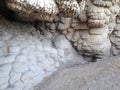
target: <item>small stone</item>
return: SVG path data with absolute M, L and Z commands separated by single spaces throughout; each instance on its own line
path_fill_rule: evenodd
M 77 42 L 80 37 L 80 35 L 79 31 L 75 31 L 74 35 L 73 33 L 72 41 L 76 42 L 76 40 Z
M 9 76 L 2 78 L 0 78 L 0 90 L 4 90 L 8 87 L 9 83 L 8 84 Z
M 0 65 L 1 65 L 14 62 L 15 60 L 15 55 L 9 55 L 11 56 L 1 57 L 0 58 Z
M 68 31 L 70 33 L 71 33 L 75 31 L 71 28 L 69 28 Z
M 8 82 L 9 80 L 9 74 L 11 70 L 12 66 L 11 68 L 11 64 L 4 64 L 6 65 L 1 65 L 0 68 L 0 88 L 1 90 L 7 88 L 9 84 Z
M 56 30 L 56 26 L 53 22 L 50 26 L 50 30 Z
M 58 24 L 58 28 L 56 29 L 61 30 L 65 30 L 69 28 L 70 27 L 71 19 L 69 18 L 61 18 L 61 22 L 63 22 Z
M 21 73 L 12 72 L 11 74 L 10 72 L 10 84 L 12 85 L 16 82 L 20 80 L 21 76 Z
M 62 31 L 62 34 L 66 35 L 68 33 L 67 30 L 63 30 L 65 31 Z
M 51 39 L 53 36 L 50 32 L 46 31 L 45 32 L 44 34 L 47 39 Z
M 67 39 L 71 41 L 73 36 L 74 32 L 70 33 L 69 32 L 66 36 Z
M 78 44 L 77 42 L 74 42 L 74 45 L 75 47 L 79 45 Z

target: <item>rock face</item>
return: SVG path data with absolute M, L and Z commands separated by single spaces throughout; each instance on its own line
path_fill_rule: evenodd
M 44 2 L 43 0 L 34 1 L 22 0 L 19 1 L 15 0 L 8 0 L 6 3 L 6 7 L 14 11 L 17 16 L 15 17 L 19 19 L 28 20 L 28 22 L 31 18 L 31 21 L 38 20 L 46 20 L 50 21 L 53 20 L 53 22 L 44 22 L 42 29 L 41 29 L 41 25 L 37 25 L 42 31 L 45 29 L 49 30 L 52 34 L 59 34 L 57 33 L 64 35 L 72 44 L 78 52 L 79 53 L 84 56 L 90 57 L 92 58 L 101 59 L 105 57 L 108 57 L 112 55 L 117 55 L 114 53 L 120 53 L 117 50 L 119 46 L 118 44 L 116 45 L 114 44 L 118 43 L 119 39 L 115 42 L 114 38 L 120 38 L 115 36 L 114 31 L 115 31 L 118 32 L 119 32 L 119 23 L 116 23 L 116 16 L 120 11 L 120 9 L 119 0 L 86 0 L 86 6 L 84 0 L 54 0 L 50 0 L 48 4 L 48 2 L 47 0 Z M 54 17 L 54 21 L 52 17 L 52 15 Z M 44 7 L 43 3 L 43 1 L 45 5 Z M 73 16 L 77 18 L 72 18 Z M 117 30 L 117 31 L 115 29 L 116 26 Z M 32 7 L 33 9 L 29 8 Z M 115 49 L 116 47 L 116 51 Z
M 104 59 L 107 57 L 116 56 L 120 55 L 120 0 L 86 0 L 86 5 L 84 0 L 0 0 L 0 13 L 3 17 L 14 18 L 21 21 L 26 21 L 29 23 L 20 23 L 6 20 L 0 17 L 0 90 L 33 90 L 36 85 L 41 82 L 43 78 L 49 75 L 53 72 L 59 69 L 60 70 L 72 66 L 77 66 L 84 63 L 88 62 L 92 62 L 99 61 L 94 65 L 92 64 L 78 67 L 69 71 L 66 70 L 60 73 L 67 72 L 65 78 L 63 74 L 64 80 L 67 80 L 67 76 L 70 76 L 70 81 L 68 81 L 66 86 L 70 84 L 70 90 L 79 90 L 78 88 L 86 82 L 86 80 L 83 80 L 87 79 L 94 83 L 87 83 L 86 87 L 83 87 L 83 90 L 90 88 L 92 90 L 96 90 L 103 85 L 108 85 L 109 81 L 114 82 L 116 84 L 110 83 L 112 90 L 119 90 L 118 80 L 116 83 L 116 79 L 120 80 L 118 76 L 119 72 L 115 73 L 110 70 L 112 67 L 112 70 L 116 69 L 119 70 L 119 65 L 115 66 L 118 61 L 119 64 L 119 60 L 113 62 L 113 67 L 109 66 L 109 60 L 104 61 L 104 63 L 97 60 Z M 60 85 L 55 87 L 56 83 L 52 82 L 48 88 L 44 87 L 44 85 L 40 87 L 40 90 L 58 90 L 61 86 L 63 90 L 68 90 L 63 87 L 63 84 L 58 84 Z M 99 75 L 94 79 L 94 70 L 96 74 L 101 73 L 101 69 L 103 74 Z M 97 81 L 99 86 L 92 88 L 91 85 L 95 86 Z M 71 77 L 76 80 L 74 85 L 74 81 L 71 82 Z M 61 80 L 60 80 L 54 82 L 60 83 L 62 79 L 58 74 Z M 102 80 L 101 84 L 95 79 Z M 101 78 L 105 72 L 105 79 Z M 102 90 L 106 90 L 107 86 L 102 88 Z M 89 75 L 94 80 L 92 81 L 89 77 L 88 79 Z M 81 77 L 86 75 L 87 73 L 86 77 L 81 79 Z M 80 84 L 79 84 L 78 77 L 81 80 Z M 84 73 L 80 75 L 83 69 Z M 88 73 L 87 72 L 92 70 L 92 72 Z M 112 63 L 110 60 L 110 66 Z M 113 77 L 115 79 L 109 79 Z M 105 69 L 109 67 L 110 69 Z M 80 73 L 75 73 L 79 71 Z M 105 83 L 103 81 L 106 80 Z
M 33 90 L 33 87 L 39 83 L 44 77 L 49 75 L 54 71 L 56 71 L 59 66 L 63 63 L 68 62 L 72 64 L 78 63 L 82 63 L 84 62 L 81 56 L 78 56 L 77 52 L 72 47 L 68 40 L 63 36 L 62 35 L 54 36 L 54 39 L 50 32 L 45 32 L 45 36 L 41 35 L 39 30 L 36 31 L 34 27 L 31 25 L 16 23 L 9 22 L 1 18 L 0 21 L 0 90 Z
M 58 14 L 62 16 L 73 17 L 78 16 L 83 9 L 84 9 L 85 5 L 85 0 L 9 0 L 5 1 L 3 0 L 0 2 L 6 3 L 6 7 L 9 9 L 14 11 L 16 15 L 16 18 L 21 21 L 30 21 L 41 20 L 52 21 L 55 17 Z
M 117 22 L 120 16 L 118 15 L 119 16 L 116 15 L 120 12 L 120 8 L 118 4 L 119 0 L 98 0 L 87 0 L 85 10 L 81 12 L 77 18 L 64 18 L 59 17 L 52 23 L 46 24 L 48 28 L 50 31 L 55 33 L 58 32 L 64 35 L 70 41 L 80 54 L 86 57 L 91 57 L 91 61 L 92 60 L 94 59 L 92 58 L 101 59 L 105 57 L 108 57 L 112 55 L 118 55 L 119 51 L 118 46 L 119 48 L 118 42 L 119 44 L 119 33 L 120 27 L 119 29 L 120 24 L 118 23 Z M 50 26 L 54 26 L 54 28 L 52 27 Z M 117 16 L 117 18 L 115 17 Z M 116 31 L 116 35 L 115 33 Z M 114 54 L 115 53 L 117 54 Z

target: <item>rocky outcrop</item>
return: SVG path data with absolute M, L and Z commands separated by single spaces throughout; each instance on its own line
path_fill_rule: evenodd
M 99 68 L 103 70 L 107 68 L 102 66 L 107 66 L 107 60 L 102 63 L 98 60 L 104 59 L 104 61 L 106 57 L 116 56 L 120 56 L 120 15 L 117 13 L 120 13 L 120 0 L 86 0 L 86 6 L 83 0 L 50 0 L 50 3 L 48 3 L 48 0 L 0 0 L 0 14 L 6 18 L 13 19 L 21 21 L 26 21 L 29 23 L 22 23 L 10 21 L 0 18 L 0 90 L 34 90 L 34 86 L 41 82 L 43 78 L 49 75 L 53 72 L 59 69 L 60 70 L 65 68 L 77 66 L 81 64 L 86 63 L 86 61 L 90 62 L 94 62 L 98 61 L 96 66 L 92 64 L 84 67 L 88 69 L 79 68 L 73 72 L 70 71 L 70 74 L 78 71 L 83 69 L 87 72 L 93 70 L 92 74 L 96 70 L 97 74 L 99 74 Z M 108 73 L 104 76 L 106 77 L 113 74 L 117 77 L 114 73 Z M 104 79 L 109 81 L 110 80 L 114 82 L 117 79 Z M 91 90 L 95 90 L 88 85 L 85 89 L 91 88 Z M 106 84 L 103 79 L 102 85 Z M 90 74 L 88 73 L 83 73 L 81 77 L 85 74 Z M 115 86 L 117 82 L 115 82 L 115 85 L 112 83 L 113 86 Z M 59 86 L 55 90 L 59 90 Z M 52 90 L 51 85 L 49 90 Z M 50 84 L 55 85 L 54 82 Z M 80 83 L 84 84 L 84 81 Z M 96 85 L 93 82 L 92 85 Z M 119 90 L 117 87 L 115 90 Z M 77 73 L 78 77 L 80 74 Z M 105 87 L 103 90 L 107 89 Z M 114 67 L 119 69 L 116 66 Z M 119 62 L 119 60 L 115 62 Z M 99 79 L 99 75 L 97 78 Z M 73 82 L 71 86 L 75 84 L 73 84 Z M 44 7 L 43 2 L 45 5 Z M 110 68 L 108 64 L 109 69 Z M 77 78 L 72 78 L 75 79 Z
M 116 26 L 118 31 L 119 31 L 118 26 L 119 28 L 119 24 L 116 23 L 116 17 L 119 12 L 120 8 L 118 4 L 116 3 L 120 2 L 118 0 L 114 1 L 114 0 L 109 1 L 99 0 L 87 0 L 86 2 L 86 6 L 84 11 L 82 11 L 78 18 L 66 18 L 60 17 L 56 18 L 56 20 L 52 23 L 46 23 L 46 25 L 50 31 L 54 33 L 58 32 L 65 35 L 66 37 L 73 45 L 81 55 L 85 56 L 92 57 L 92 61 L 93 59 L 94 58 L 99 59 L 113 55 L 111 49 L 113 45 L 113 43 L 117 43 L 119 39 L 118 38 L 117 42 L 112 42 L 111 38 L 115 29 Z
M 49 4 L 46 0 L 45 2 L 40 0 L 38 2 L 36 1 L 33 2 L 25 1 L 8 0 L 6 3 L 7 7 L 8 8 L 12 10 L 16 13 L 18 19 L 29 21 L 29 17 L 31 20 L 31 21 L 38 20 L 46 20 L 50 21 L 53 20 L 53 22 L 44 22 L 44 23 L 41 28 L 41 22 L 36 25 L 35 26 L 42 31 L 45 29 L 49 30 L 52 34 L 59 34 L 57 33 L 64 35 L 72 44 L 75 48 L 81 55 L 98 59 L 101 59 L 105 57 L 108 57 L 114 54 L 112 49 L 116 42 L 112 40 L 114 36 L 113 31 L 114 33 L 115 27 L 119 27 L 119 23 L 117 26 L 116 21 L 116 16 L 119 12 L 120 9 L 119 4 L 119 0 L 86 0 L 86 6 L 84 0 L 58 0 L 53 0 L 49 1 L 54 5 Z M 44 2 L 45 6 L 42 6 L 42 2 Z M 52 17 L 52 15 L 54 17 L 54 21 Z M 76 18 L 71 18 L 74 16 Z M 29 8 L 32 7 L 33 7 L 33 9 Z M 24 5 L 23 3 L 24 1 Z M 49 10 L 48 8 L 49 6 Z

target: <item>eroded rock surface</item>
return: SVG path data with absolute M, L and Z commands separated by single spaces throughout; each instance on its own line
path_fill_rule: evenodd
M 77 17 L 84 8 L 85 6 L 85 0 L 9 0 L 5 1 L 3 0 L 0 2 L 4 3 L 5 2 L 6 7 L 9 9 L 14 11 L 16 15 L 16 18 L 21 21 L 31 21 L 40 20 L 53 21 L 53 20 L 57 14 L 61 15 L 62 16 L 73 17 Z
M 56 90 L 60 88 L 64 90 L 79 90 L 78 88 L 82 86 L 83 90 L 89 89 L 92 90 L 96 90 L 102 87 L 102 90 L 113 88 L 110 90 L 119 90 L 119 75 L 118 77 L 119 72 L 119 64 L 115 66 L 117 61 L 118 64 L 120 59 L 115 59 L 115 61 L 108 60 L 101 62 L 98 60 L 113 56 L 115 55 L 119 57 L 120 53 L 120 15 L 117 13 L 120 13 L 120 0 L 86 0 L 86 5 L 85 5 L 80 2 L 85 0 L 55 0 L 57 1 L 51 0 L 52 5 L 45 0 L 45 6 L 42 6 L 43 0 L 39 0 L 37 3 L 38 0 L 34 0 L 34 2 L 29 2 L 33 0 L 7 0 L 7 8 L 3 9 L 4 13 L 1 10 L 3 16 L 6 15 L 10 18 L 9 15 L 13 15 L 12 17 L 16 19 L 21 21 L 25 21 L 29 22 L 28 24 L 26 23 L 10 22 L 0 17 L 0 90 L 33 90 L 36 85 L 42 81 L 42 79 L 58 69 L 62 65 L 62 69 L 66 68 L 73 66 L 77 66 L 86 61 L 91 62 L 99 61 L 94 64 L 84 65 L 68 70 L 64 70 L 61 74 L 63 75 L 63 79 L 58 74 L 54 77 L 52 79 L 56 81 L 49 84 L 44 83 L 39 86 L 44 85 L 39 89 L 48 90 Z M 6 0 L 0 0 L 0 10 L 2 5 L 4 8 L 4 4 L 1 5 L 1 1 L 2 2 Z M 62 84 L 60 80 L 64 80 L 69 81 Z M 35 21 L 32 25 L 30 25 L 30 21 Z M 114 69 L 118 69 L 118 72 L 115 73 Z M 46 22 L 42 21 L 36 21 L 37 20 L 46 20 Z M 8 12 L 5 9 L 10 9 L 10 12 Z M 81 12 L 84 7 L 86 8 Z M 69 3 L 73 1 L 75 3 Z M 65 77 L 63 73 L 66 73 Z M 60 85 L 56 85 L 57 82 Z M 59 79 L 55 77 L 60 77 Z M 80 79 L 80 84 L 78 83 Z M 45 84 L 48 88 L 44 86 Z M 82 59 L 81 54 L 83 57 Z M 83 78 L 81 77 L 86 76 Z M 83 72 L 83 74 L 80 73 Z M 85 80 L 88 79 L 88 81 Z
M 54 36 L 49 32 L 45 32 L 45 36 L 41 35 L 39 29 L 37 32 L 35 29 L 32 25 L 23 23 L 24 24 L 20 23 L 22 24 L 15 22 L 9 22 L 2 18 L 0 18 L 0 90 L 33 90 L 33 87 L 39 83 L 45 77 L 49 75 L 54 71 L 56 71 L 60 64 L 67 62 L 71 62 L 72 64 L 78 63 L 85 63 L 80 55 L 78 56 L 77 52 L 74 50 L 68 40 L 63 36 L 62 35 Z
M 53 33 L 58 33 L 58 32 L 64 35 L 72 44 L 80 54 L 86 57 L 92 57 L 91 62 L 93 58 L 100 59 L 111 56 L 112 55 L 116 55 L 114 54 L 115 52 L 117 56 L 119 53 L 119 47 L 119 35 L 120 27 L 119 29 L 120 24 L 118 23 L 117 22 L 120 16 L 118 15 L 119 16 L 116 15 L 120 12 L 120 8 L 118 4 L 119 1 L 117 0 L 106 0 L 108 1 L 100 0 L 87 0 L 85 10 L 81 12 L 77 18 L 71 18 L 57 17 L 54 21 L 53 23 L 46 23 L 47 28 Z M 117 16 L 117 18 L 115 17 Z M 114 34 L 115 33 L 117 34 Z
M 113 52 L 115 51 L 111 51 L 117 46 L 114 47 L 115 43 L 112 39 L 114 39 L 114 36 L 112 36 L 115 30 L 116 30 L 115 27 L 119 27 L 120 24 L 117 24 L 116 21 L 116 16 L 119 12 L 120 14 L 120 9 L 119 0 L 85 0 L 87 1 L 81 0 L 59 0 L 50 0 L 50 3 L 47 2 L 49 1 L 44 1 L 46 2 L 39 0 L 38 2 L 34 1 L 25 1 L 26 0 L 20 1 L 12 0 L 8 0 L 6 3 L 7 6 L 6 7 L 14 11 L 15 15 L 18 15 L 14 17 L 21 19 L 30 21 L 38 20 L 45 20 L 49 21 L 48 18 L 50 18 L 53 14 L 54 18 L 55 19 L 50 22 L 44 22 L 44 23 L 41 30 L 41 23 L 39 26 L 39 21 L 38 22 L 37 29 L 44 31 L 47 29 L 49 31 L 53 34 L 61 34 L 65 36 L 72 44 L 74 47 L 81 55 L 98 59 L 102 59 L 109 56 L 114 55 L 115 52 L 117 53 L 117 51 Z M 44 2 L 45 6 L 41 4 Z M 85 9 L 79 9 L 83 7 Z M 76 18 L 76 14 L 77 12 L 77 16 Z M 49 4 L 52 3 L 53 5 Z M 84 3 L 85 1 L 86 3 L 86 4 Z M 33 8 L 33 9 L 30 8 L 34 7 Z M 75 16 L 75 18 L 72 17 Z

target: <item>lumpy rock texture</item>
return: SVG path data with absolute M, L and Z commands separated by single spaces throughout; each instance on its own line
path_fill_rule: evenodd
M 120 17 L 120 15 L 119 14 L 117 19 L 116 15 L 120 12 L 120 8 L 118 4 L 119 1 L 117 0 L 86 0 L 86 4 L 85 8 L 77 18 L 70 18 L 60 17 L 56 18 L 54 22 L 46 24 L 49 30 L 53 33 L 59 32 L 60 33 L 64 35 L 72 44 L 75 47 L 79 54 L 83 55 L 84 56 L 90 57 L 98 59 L 102 59 L 106 57 L 108 57 L 112 55 L 119 55 L 119 39 L 120 23 L 117 23 L 117 22 Z
M 52 35 L 48 32 L 46 32 L 46 36 L 41 35 L 40 32 L 41 31 L 37 31 L 29 24 L 22 24 L 14 22 L 9 22 L 4 19 L 1 18 L 0 21 L 0 90 L 33 90 L 33 87 L 40 82 L 44 77 L 49 75 L 59 67 L 61 63 L 69 62 L 73 59 L 72 58 L 78 57 L 77 54 L 68 41 L 64 36 L 59 35 L 52 39 Z M 81 63 L 82 59 L 80 56 L 78 59 L 79 61 L 77 62 Z
M 62 11 L 62 14 L 60 15 L 65 16 L 74 17 L 79 15 L 82 10 L 83 10 L 85 5 L 85 1 L 83 0 L 6 0 L 8 1 L 4 1 L 2 2 L 6 2 L 6 7 L 16 12 L 17 17 L 15 18 L 19 18 L 19 20 L 27 21 L 27 20 L 31 21 L 38 20 L 43 20 L 52 21 L 54 18 L 59 12 L 59 15 Z
M 13 22 L 9 22 L 4 19 L 0 18 L 0 90 L 33 90 L 37 84 L 41 86 L 40 89 L 47 90 L 58 90 L 62 88 L 64 90 L 78 90 L 82 85 L 86 84 L 83 90 L 91 89 L 89 90 L 96 90 L 102 88 L 102 90 L 106 90 L 112 88 L 112 90 L 119 90 L 119 71 L 120 67 L 119 63 L 119 59 L 113 62 L 109 60 L 109 59 L 103 62 L 97 60 L 116 55 L 120 55 L 120 14 L 117 14 L 120 12 L 120 8 L 117 4 L 118 0 L 86 0 L 86 5 L 84 11 L 80 12 L 77 18 L 70 18 L 60 17 L 62 16 L 70 15 L 69 13 L 70 8 L 66 7 L 65 9 L 63 6 L 63 13 L 57 13 L 60 15 L 56 16 L 57 11 L 55 11 L 55 17 L 53 22 L 44 22 L 43 24 L 40 22 L 34 23 L 35 29 L 32 25 L 23 23 Z M 32 21 L 37 20 L 41 20 L 42 15 L 44 17 L 42 20 L 48 20 L 50 13 L 46 10 L 47 13 L 38 10 L 34 11 L 38 7 L 32 3 L 25 1 L 28 3 L 23 4 L 22 1 L 26 0 L 19 0 L 20 2 L 14 2 L 18 0 L 7 0 L 9 5 L 11 5 L 6 7 L 14 11 L 15 17 L 23 21 L 25 20 Z M 53 81 L 50 80 L 51 83 L 42 85 L 43 84 L 39 84 L 42 80 L 42 79 L 58 69 L 61 70 L 60 66 L 62 65 L 64 70 L 64 67 L 77 66 L 82 63 L 84 63 L 82 57 L 79 55 L 82 55 L 86 61 L 98 61 L 97 63 L 78 67 L 74 68 L 69 71 L 65 70 L 65 77 L 62 71 L 63 76 L 58 75 L 58 76 L 52 78 Z M 61 6 L 67 4 L 67 0 L 60 0 L 66 2 L 57 2 L 57 6 Z M 32 9 L 27 6 L 29 3 L 30 5 L 34 5 L 34 9 Z M 54 10 L 55 6 L 53 4 L 53 8 L 50 4 L 50 11 Z M 65 80 L 69 82 L 61 83 Z M 77 0 L 69 0 L 72 1 L 79 1 Z M 71 15 L 74 15 L 74 12 L 72 12 Z M 25 13 L 28 13 L 32 16 L 30 16 Z M 58 9 L 62 11 L 61 7 Z M 77 10 L 72 7 L 75 11 Z M 48 6 L 43 6 L 45 8 Z M 78 83 L 80 79 L 80 84 Z M 64 89 L 64 85 L 66 86 Z M 69 65 L 66 64 L 69 63 Z M 36 1 L 38 0 L 33 0 Z M 50 2 L 53 3 L 55 2 Z M 73 3 L 68 3 L 71 4 Z M 19 6 L 20 3 L 20 8 Z

